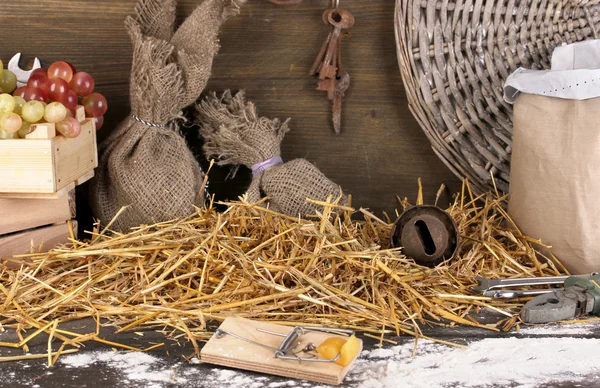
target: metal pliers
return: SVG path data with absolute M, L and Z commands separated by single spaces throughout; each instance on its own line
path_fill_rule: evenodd
M 572 276 L 568 277 L 564 282 L 564 289 L 554 291 L 541 295 L 535 297 L 524 306 L 521 313 L 521 319 L 527 323 L 548 323 L 563 320 L 573 319 L 587 314 L 600 315 L 600 275 L 597 275 L 587 278 Z

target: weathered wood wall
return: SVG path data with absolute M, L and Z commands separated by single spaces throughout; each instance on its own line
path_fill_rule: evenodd
M 397 63 L 393 21 L 394 0 L 341 0 L 341 6 L 351 11 L 356 17 L 356 23 L 343 47 L 344 65 L 353 78 L 343 106 L 343 133 L 336 137 L 330 126 L 331 106 L 324 92 L 315 91 L 316 83 L 307 73 L 328 31 L 321 19 L 322 12 L 330 5 L 330 0 L 304 0 L 303 4 L 295 6 L 276 6 L 264 0 L 249 0 L 238 17 L 226 24 L 221 37 L 222 49 L 214 64 L 213 75 L 207 90 L 244 89 L 263 115 L 285 118 L 291 116 L 291 131 L 283 143 L 283 159 L 304 157 L 317 165 L 322 171 L 352 194 L 354 205 L 390 212 L 397 206 L 396 194 L 414 199 L 417 191 L 417 178 L 422 177 L 427 201 L 431 203 L 441 183 L 446 183 L 452 192 L 459 189 L 459 182 L 431 151 L 428 141 L 409 111 Z M 97 90 L 105 94 L 109 102 L 109 111 L 100 139 L 128 114 L 128 76 L 131 58 L 130 42 L 123 25 L 124 17 L 132 12 L 136 0 L 5 0 L 0 7 L 0 58 L 6 62 L 15 52 L 23 52 L 27 60 L 38 57 L 47 65 L 56 60 L 66 60 L 92 74 L 97 79 Z M 227 169 L 216 169 L 212 175 L 212 188 L 220 197 L 240 195 L 249 176 L 242 173 L 236 180 L 223 182 Z M 178 13 L 181 18 L 188 14 L 200 0 L 181 0 Z M 80 208 L 80 217 L 87 217 L 83 204 Z M 85 190 L 79 190 L 81 200 Z

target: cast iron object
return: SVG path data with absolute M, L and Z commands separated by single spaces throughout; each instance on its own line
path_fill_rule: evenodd
M 423 205 L 409 208 L 395 221 L 392 229 L 391 246 L 396 247 L 402 247 L 405 255 L 413 259 L 420 265 L 432 267 L 442 262 L 453 258 L 458 246 L 459 236 L 456 224 L 452 217 L 445 211 L 435 206 Z

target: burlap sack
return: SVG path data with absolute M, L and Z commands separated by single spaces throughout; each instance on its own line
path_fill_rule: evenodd
M 504 99 L 508 102 L 515 102 L 513 122 L 514 127 L 508 210 L 513 219 L 524 234 L 541 239 L 543 243 L 552 246 L 551 252 L 562 262 L 571 273 L 587 273 L 600 271 L 600 240 L 597 235 L 600 230 L 600 203 L 597 198 L 600 191 L 600 83 L 600 41 L 588 41 L 559 47 L 553 51 L 551 70 L 541 71 L 519 69 L 506 80 Z
M 291 216 L 304 216 L 316 214 L 322 207 L 306 201 L 307 198 L 324 202 L 331 195 L 333 200 L 339 199 L 341 204 L 347 204 L 348 199 L 339 186 L 322 174 L 315 166 L 304 159 L 297 159 L 284 163 L 271 163 L 265 170 L 256 167 L 280 157 L 280 148 L 281 142 L 288 131 L 288 121 L 282 122 L 277 119 L 270 119 L 258 116 L 255 106 L 250 102 L 246 102 L 244 92 L 239 92 L 234 96 L 227 90 L 220 98 L 213 94 L 198 104 L 196 110 L 196 118 L 201 126 L 201 134 L 204 138 L 204 151 L 207 157 L 215 158 L 222 165 L 244 165 L 254 170 L 253 179 L 247 193 L 249 202 L 259 201 L 262 193 L 269 197 L 269 205 L 271 209 Z
M 175 32 L 174 27 L 176 4 L 175 0 L 142 0 L 137 4 L 135 17 L 128 17 L 125 23 L 133 44 L 133 58 L 130 85 L 131 116 L 124 121 L 101 146 L 99 166 L 91 187 L 91 202 L 95 215 L 106 226 L 123 206 L 128 207 L 112 225 L 112 229 L 122 231 L 141 225 L 189 215 L 193 210 L 193 206 L 203 202 L 203 174 L 197 162 L 180 133 L 175 120 L 182 116 L 181 110 L 198 99 L 206 84 L 210 74 L 213 59 L 219 48 L 217 35 L 220 27 L 225 20 L 239 12 L 239 5 L 246 0 L 204 0 Z

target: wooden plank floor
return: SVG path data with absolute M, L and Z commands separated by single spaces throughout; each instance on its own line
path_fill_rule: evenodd
M 298 6 L 276 6 L 264 0 L 250 0 L 242 9 L 241 15 L 226 24 L 221 35 L 222 49 L 214 64 L 213 75 L 207 90 L 244 89 L 263 115 L 283 118 L 292 117 L 291 130 L 283 144 L 284 160 L 303 157 L 314 163 L 328 176 L 352 194 L 354 205 L 391 213 L 397 206 L 396 195 L 416 198 L 418 177 L 422 178 L 427 202 L 431 203 L 440 185 L 445 182 L 453 192 L 459 189 L 459 182 L 433 153 L 426 138 L 409 111 L 396 57 L 393 19 L 394 0 L 341 0 L 341 6 L 351 11 L 357 19 L 350 36 L 343 44 L 344 65 L 353 78 L 344 103 L 342 135 L 336 136 L 331 129 L 331 105 L 324 92 L 315 91 L 316 83 L 307 73 L 328 31 L 320 18 L 330 0 L 306 0 Z M 27 61 L 38 56 L 46 66 L 56 60 L 67 60 L 96 77 L 98 90 L 107 96 L 110 105 L 105 126 L 99 134 L 99 141 L 128 113 L 128 77 L 131 60 L 130 42 L 123 25 L 124 16 L 132 13 L 135 0 L 22 0 L 3 2 L 0 23 L 2 34 L 0 57 L 5 63 L 15 52 L 23 52 Z M 223 181 L 228 169 L 216 169 L 211 176 L 212 190 L 221 198 L 234 198 L 243 192 L 250 176 L 243 173 L 233 181 Z M 178 12 L 180 19 L 189 14 L 198 0 L 181 0 Z M 89 212 L 80 199 L 80 218 L 89 216 Z M 79 189 L 79 199 L 86 196 L 85 190 Z
M 181 339 L 177 341 L 168 340 L 156 330 L 137 330 L 115 334 L 113 328 L 101 327 L 100 338 L 131 347 L 142 348 L 161 343 L 165 344 L 149 353 L 156 360 L 147 371 L 125 363 L 115 355 L 115 360 L 120 360 L 118 365 L 103 362 L 89 363 L 99 353 L 106 355 L 118 350 L 114 347 L 94 342 L 86 343 L 84 348 L 78 353 L 80 365 L 71 366 L 62 362 L 67 355 L 62 356 L 54 367 L 48 368 L 46 359 L 0 362 L 0 375 L 4 377 L 0 386 L 15 387 L 62 388 L 97 387 L 166 388 L 171 387 L 198 388 L 230 387 L 235 388 L 274 387 L 304 387 L 327 388 L 323 385 L 256 373 L 231 370 L 231 375 L 226 374 L 229 369 L 209 364 L 189 364 L 183 360 L 194 352 L 191 342 Z M 436 338 L 461 344 L 473 344 L 485 338 L 496 338 L 500 341 L 504 340 L 533 338 L 542 340 L 548 338 L 570 338 L 574 324 L 561 327 L 565 334 L 559 334 L 561 329 L 555 327 L 549 334 L 537 333 L 494 332 L 477 328 L 460 326 L 452 328 L 430 328 L 423 326 L 423 334 Z M 569 375 L 557 382 L 540 384 L 539 388 L 594 388 L 598 386 L 598 371 L 592 367 L 587 377 Z M 61 323 L 61 329 L 82 334 L 95 332 L 96 325 L 92 318 Z M 48 336 L 43 332 L 28 343 L 30 354 L 45 354 L 48 350 Z M 366 387 L 375 387 L 374 383 L 363 385 L 352 370 L 341 387 L 353 388 Z M 531 383 L 525 383 L 517 377 L 512 382 L 498 381 L 492 388 L 533 387 Z M 590 325 L 588 333 L 576 335 L 581 340 L 599 338 L 600 328 L 597 322 Z M 20 341 L 12 329 L 0 333 L 0 341 L 14 343 Z M 20 356 L 24 354 L 22 349 L 0 348 L 0 357 Z M 359 335 L 364 342 L 364 350 L 372 351 L 378 348 L 378 341 Z M 398 380 L 398 387 L 423 387 L 410 379 Z M 539 359 L 546 359 L 551 365 L 561 353 L 539 354 Z M 412 346 L 412 337 L 393 338 L 401 345 Z M 489 365 L 483 370 L 480 365 L 474 365 L 475 375 L 502 365 Z M 423 345 L 420 341 L 415 361 L 427 356 L 422 349 Z M 449 380 L 443 386 L 449 388 L 461 388 L 465 386 Z M 490 388 L 490 384 L 475 384 L 467 386 L 474 388 Z M 58 349 L 60 341 L 55 340 L 52 346 L 53 352 Z M 160 370 L 168 372 L 166 378 L 161 378 Z M 437 371 L 434 367 L 430 372 L 433 378 Z M 119 348 L 121 357 L 128 352 Z M 384 343 L 384 349 L 390 349 L 392 345 Z M 447 359 L 450 365 L 457 360 Z M 411 358 L 410 351 L 404 358 Z M 22 334 L 25 338 L 31 331 Z M 442 385 L 430 384 L 435 388 Z M 459 358 L 461 354 L 453 354 Z M 531 370 L 533 377 L 536 372 Z

